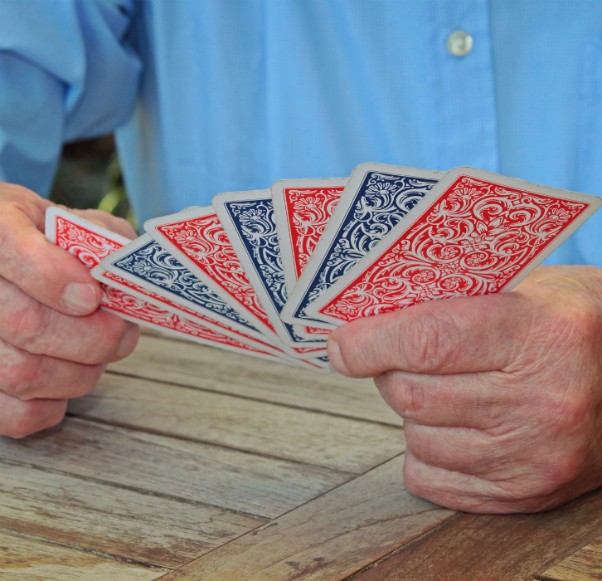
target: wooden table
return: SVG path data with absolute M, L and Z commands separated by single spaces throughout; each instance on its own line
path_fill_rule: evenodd
M 404 444 L 401 422 L 385 405 L 370 382 L 300 370 L 156 336 L 144 336 L 134 356 L 112 366 L 92 395 L 72 402 L 67 420 L 53 430 L 19 441 L 0 439 L 0 579 L 145 580 L 155 579 L 226 580 L 351 579 L 364 581 L 391 580 L 602 579 L 602 492 L 591 494 L 562 508 L 542 515 L 479 516 L 456 513 L 413 497 L 404 490 L 401 474 Z

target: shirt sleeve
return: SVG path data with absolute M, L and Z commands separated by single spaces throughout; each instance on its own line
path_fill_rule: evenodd
M 0 0 L 0 180 L 21 184 L 45 196 L 50 188 L 63 143 L 70 140 L 89 138 L 111 132 L 130 116 L 135 101 L 140 70 L 139 60 L 129 46 L 128 36 L 133 7 L 133 0 Z

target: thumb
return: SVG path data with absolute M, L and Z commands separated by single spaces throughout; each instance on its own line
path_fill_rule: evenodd
M 331 333 L 328 344 L 329 358 L 335 370 L 345 375 L 360 377 L 370 377 L 392 370 L 431 374 L 466 373 L 501 369 L 511 361 L 516 337 L 520 336 L 529 320 L 520 313 L 524 311 L 524 297 L 513 293 L 502 293 L 495 295 L 448 299 L 423 303 L 399 311 L 356 320 L 337 329 Z
M 99 285 L 91 276 L 87 268 L 74 257 L 46 240 L 42 231 L 44 210 L 51 204 L 27 190 L 19 189 L 19 196 L 15 199 L 14 187 L 8 193 L 0 188 L 0 277 L 19 287 L 22 291 L 36 300 L 56 310 L 73 315 L 85 315 L 94 311 L 100 303 L 102 292 Z

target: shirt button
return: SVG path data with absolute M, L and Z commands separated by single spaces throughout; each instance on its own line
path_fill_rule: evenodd
M 447 40 L 447 50 L 453 55 L 457 57 L 464 57 L 472 51 L 473 45 L 473 37 L 463 31 L 454 31 L 449 36 Z

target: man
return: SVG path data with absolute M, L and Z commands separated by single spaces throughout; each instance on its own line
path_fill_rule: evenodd
M 467 0 L 418 2 L 394 0 L 223 0 L 163 2 L 114 0 L 64 0 L 51 5 L 43 0 L 0 0 L 0 177 L 45 194 L 64 140 L 100 134 L 120 125 L 118 139 L 128 189 L 139 220 L 207 202 L 218 192 L 264 187 L 278 178 L 347 176 L 355 164 L 368 160 L 435 169 L 471 165 L 554 186 L 594 193 L 602 181 L 601 104 L 602 43 L 599 39 L 602 5 L 594 0 Z M 386 401 L 405 419 L 407 447 L 405 478 L 409 490 L 448 507 L 481 512 L 537 511 L 566 501 L 602 483 L 602 332 L 600 217 L 591 220 L 557 252 L 551 262 L 592 266 L 549 266 L 538 271 L 511 294 L 427 303 L 396 313 L 357 321 L 331 334 L 330 356 L 337 371 L 354 376 L 373 376 Z M 135 345 L 137 329 L 96 310 L 101 291 L 79 263 L 42 240 L 42 216 L 47 203 L 30 191 L 6 185 L 0 191 L 2 368 L 0 422 L 2 433 L 19 437 L 61 421 L 67 399 L 90 390 L 106 362 L 127 355 Z M 92 218 L 123 233 L 125 226 L 98 212 Z

